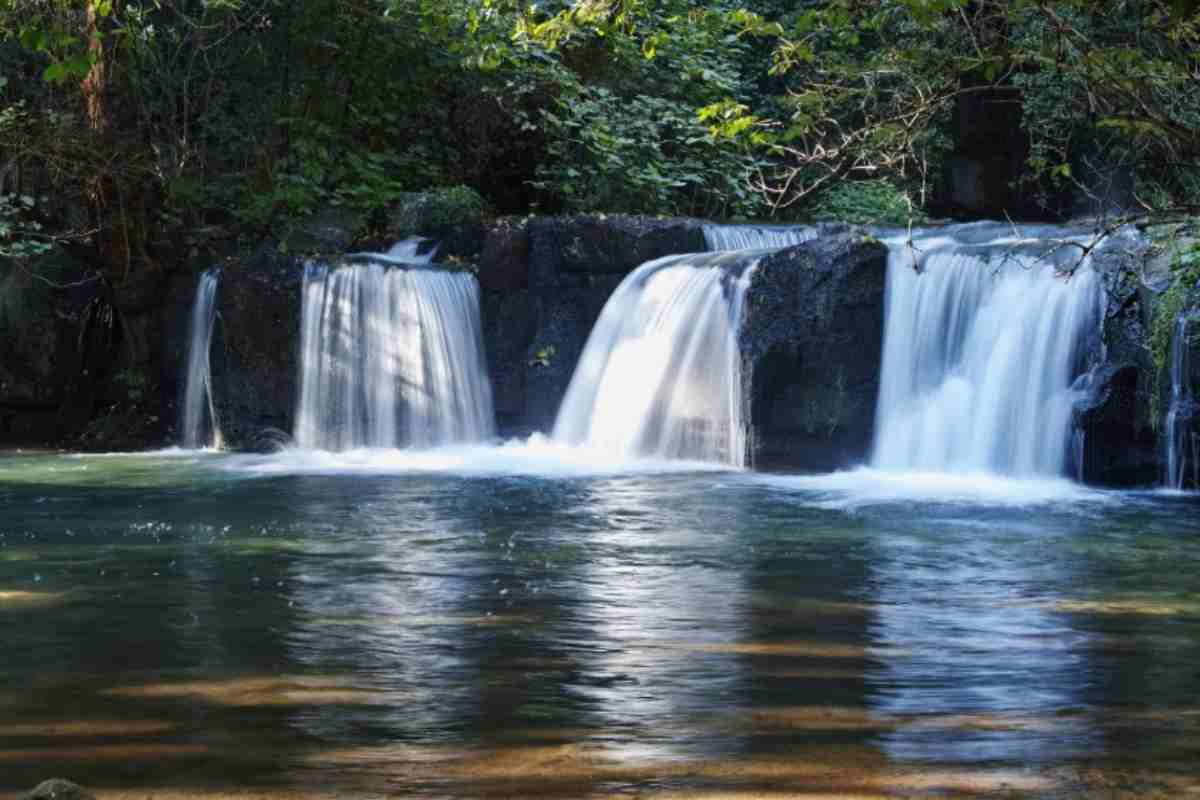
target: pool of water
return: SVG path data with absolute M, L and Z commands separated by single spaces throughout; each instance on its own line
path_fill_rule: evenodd
M 621 463 L 537 442 L 433 451 L 257 456 L 176 452 L 115 457 L 9 453 L 0 457 L 0 792 L 15 792 L 58 774 L 110 796 L 563 796 L 1084 796 L 1200 792 L 1200 500 L 1184 494 L 1101 492 L 1072 484 L 858 471 L 826 477 L 714 470 L 695 464 Z

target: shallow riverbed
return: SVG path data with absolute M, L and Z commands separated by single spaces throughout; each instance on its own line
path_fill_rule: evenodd
M 15 792 L 57 774 L 110 797 L 495 796 L 844 797 L 915 796 L 1176 796 L 1200 790 L 1200 499 L 1178 494 L 1101 492 L 1066 483 L 860 472 L 801 477 L 716 470 L 686 463 L 620 463 L 538 442 L 434 451 L 256 456 L 174 452 L 130 456 L 0 455 L 0 792 Z

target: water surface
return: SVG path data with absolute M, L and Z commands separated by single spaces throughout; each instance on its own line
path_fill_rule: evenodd
M 580 796 L 621 794 L 676 797 L 835 796 L 1175 796 L 1200 789 L 1200 523 L 1195 497 L 1181 494 L 1100 492 L 1070 484 L 859 471 L 832 476 L 767 475 L 668 463 L 618 463 L 537 442 L 503 447 L 254 456 L 191 452 L 109 457 L 11 454 L 0 457 L 0 793 L 62 774 L 110 796 Z

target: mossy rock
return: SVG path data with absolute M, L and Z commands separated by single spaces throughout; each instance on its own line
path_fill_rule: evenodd
M 387 233 L 396 240 L 412 236 L 422 236 L 439 241 L 438 256 L 465 259 L 475 258 L 482 250 L 485 237 L 484 221 L 488 214 L 487 204 L 478 192 L 464 185 L 404 194 L 388 213 Z

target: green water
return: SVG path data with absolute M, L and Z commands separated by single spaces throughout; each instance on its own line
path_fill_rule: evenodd
M 152 788 L 188 793 L 249 786 L 292 791 L 338 786 L 351 794 L 486 795 L 689 792 L 698 794 L 830 785 L 829 769 L 856 792 L 871 775 L 885 788 L 905 775 L 950 775 L 926 790 L 954 793 L 965 775 L 1004 774 L 1036 796 L 1087 789 L 1089 768 L 1137 770 L 1126 789 L 1200 786 L 1200 501 L 1184 495 L 1093 492 L 1071 485 L 871 474 L 799 478 L 654 465 L 566 464 L 552 453 L 477 447 L 437 457 L 252 457 L 209 454 L 106 457 L 11 454 L 0 458 L 0 793 L 61 774 L 98 790 Z M 826 770 L 816 785 L 800 763 Z

